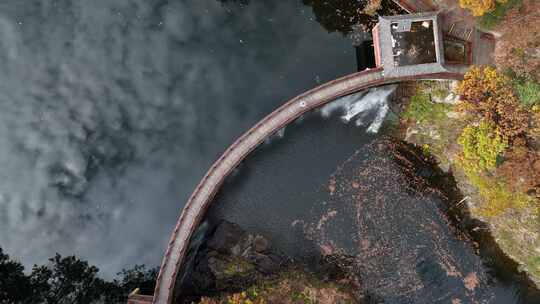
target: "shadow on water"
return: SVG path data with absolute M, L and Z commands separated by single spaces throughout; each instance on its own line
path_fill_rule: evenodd
M 454 202 L 450 206 L 446 206 L 445 210 L 450 217 L 453 224 L 470 236 L 476 246 L 477 250 L 489 272 L 499 281 L 503 288 L 515 288 L 514 298 L 508 299 L 508 303 L 540 303 L 540 292 L 526 274 L 519 271 L 519 264 L 506 255 L 498 245 L 490 231 L 488 225 L 479 220 L 472 218 L 468 209 L 463 206 L 456 207 L 457 203 L 461 202 L 464 198 L 461 192 L 458 190 L 456 181 L 451 174 L 445 174 L 438 170 L 436 177 L 431 179 L 436 187 L 446 190 L 450 202 Z
M 377 23 L 378 15 L 396 15 L 405 11 L 391 0 L 382 0 L 379 8 L 375 10 L 369 8 L 371 2 L 364 0 L 300 0 L 304 5 L 311 7 L 316 18 L 323 28 L 330 33 L 334 32 L 338 32 L 344 35 L 348 35 L 357 28 L 364 30 L 370 30 Z M 251 4 L 251 0 L 216 0 L 222 3 L 235 3 L 243 6 Z

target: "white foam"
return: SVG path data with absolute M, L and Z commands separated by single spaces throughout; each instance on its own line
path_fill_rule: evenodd
M 354 122 L 356 126 L 368 126 L 366 131 L 372 133 L 377 133 L 382 125 L 389 109 L 388 102 L 388 98 L 397 86 L 395 85 L 386 86 L 375 88 L 368 91 L 350 95 L 339 99 L 321 108 L 320 111 L 321 115 L 326 118 L 339 109 L 345 113 L 340 117 L 345 123 Z M 371 121 L 365 121 L 371 118 Z M 375 113 L 375 115 L 369 115 Z

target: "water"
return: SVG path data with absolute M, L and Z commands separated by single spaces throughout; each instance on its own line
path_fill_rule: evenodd
M 363 287 L 373 297 L 387 303 L 535 303 L 540 295 L 531 289 L 507 259 L 493 254 L 478 256 L 470 239 L 454 227 L 452 217 L 447 215 L 447 201 L 437 192 L 416 190 L 410 183 L 412 177 L 393 161 L 387 145 L 381 146 L 382 135 L 387 128 L 380 128 L 389 109 L 387 98 L 395 87 L 387 86 L 341 98 L 286 127 L 284 134 L 275 137 L 248 157 L 222 187 L 206 216 L 210 223 L 223 219 L 237 223 L 248 232 L 267 236 L 276 248 L 299 260 L 314 260 L 322 253 L 341 252 L 355 257 L 357 273 L 363 281 Z M 485 248 L 494 246 L 493 242 L 483 239 Z
M 5 0 L 0 3 L 0 224 L 0 247 L 30 268 L 34 263 L 42 264 L 57 252 L 66 255 L 75 254 L 100 268 L 102 274 L 108 276 L 135 264 L 159 265 L 171 231 L 185 202 L 210 165 L 238 136 L 288 99 L 323 82 L 354 72 L 356 66 L 354 50 L 350 41 L 338 33 L 328 34 L 317 22 L 311 8 L 298 1 L 252 1 L 248 7 L 234 1 L 224 4 L 215 0 L 171 1 L 157 0 L 27 0 Z
M 266 234 L 274 236 L 273 239 L 289 249 L 297 255 L 310 255 L 304 250 L 307 244 L 301 243 L 292 226 L 293 222 L 309 212 L 312 204 L 318 201 L 320 195 L 317 191 L 335 169 L 337 163 L 348 156 L 355 148 L 363 145 L 374 139 L 377 134 L 361 131 L 379 124 L 377 118 L 385 106 L 368 108 L 363 113 L 358 113 L 358 121 L 362 120 L 366 126 L 359 128 L 357 123 L 343 123 L 335 117 L 350 115 L 355 112 L 354 106 L 366 95 L 370 97 L 376 96 L 374 103 L 386 104 L 383 95 L 393 90 L 392 86 L 366 93 L 362 92 L 345 98 L 337 104 L 331 104 L 314 113 L 308 114 L 296 122 L 286 127 L 284 137 L 274 136 L 270 142 L 258 148 L 237 170 L 225 183 L 212 206 L 211 215 L 225 218 L 240 225 L 247 230 L 257 229 Z

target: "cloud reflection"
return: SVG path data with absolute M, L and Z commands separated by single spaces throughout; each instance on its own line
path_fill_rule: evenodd
M 236 137 L 285 100 L 316 85 L 316 79 L 325 81 L 354 71 L 354 54 L 349 42 L 338 35 L 325 33 L 314 20 L 310 10 L 297 3 L 252 3 L 247 6 L 220 3 L 216 1 L 104 1 L 11 1 L 0 2 L 0 164 L 2 181 L 0 185 L 0 246 L 27 265 L 42 263 L 56 252 L 79 255 L 100 267 L 106 275 L 115 274 L 121 267 L 135 263 L 158 264 L 177 215 L 190 193 L 211 163 Z

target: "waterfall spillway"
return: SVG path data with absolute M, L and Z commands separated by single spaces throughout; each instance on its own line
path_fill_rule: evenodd
M 343 97 L 321 108 L 320 111 L 323 117 L 327 117 L 337 111 L 341 111 L 341 120 L 347 123 L 353 122 L 358 126 L 368 126 L 366 131 L 372 133 L 377 133 L 379 130 L 389 109 L 388 100 L 390 95 L 393 93 L 397 86 L 395 85 L 388 85 Z

